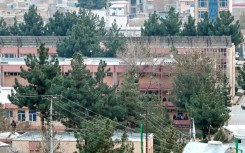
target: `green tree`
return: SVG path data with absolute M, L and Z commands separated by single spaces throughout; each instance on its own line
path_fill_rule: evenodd
M 154 13 L 149 16 L 149 20 L 145 21 L 144 25 L 145 26 L 141 28 L 141 32 L 142 36 L 158 36 L 163 33 L 159 33 L 163 31 L 160 28 L 160 20 L 159 20 L 160 18 L 158 14 L 157 14 L 155 10 Z
M 21 35 L 19 25 L 15 16 L 14 20 L 14 24 L 11 26 L 10 26 L 9 30 L 10 28 L 10 34 L 14 36 L 18 36 Z
M 176 98 L 174 101 L 175 105 L 181 108 L 185 108 L 186 103 L 190 103 L 191 97 L 199 92 L 202 82 L 208 77 L 212 75 L 213 77 L 214 73 L 214 70 L 210 63 L 211 63 L 211 60 L 199 54 L 188 54 L 184 55 L 183 55 L 176 57 L 177 61 L 178 61 L 173 81 L 173 92 L 176 96 Z
M 125 118 L 131 128 L 134 128 L 139 127 L 139 121 L 140 121 L 142 117 L 140 115 L 142 112 L 143 103 L 142 102 L 140 99 L 140 93 L 138 83 L 138 79 L 136 76 L 136 71 L 135 67 L 132 67 L 125 76 L 124 80 L 122 82 L 120 92 L 120 99 L 123 103 L 123 105 L 125 105 L 127 112 Z
M 214 35 L 214 29 L 213 20 L 210 20 L 208 16 L 208 15 L 207 11 L 204 16 L 204 19 L 199 22 L 198 21 L 197 28 L 197 35 L 200 36 L 210 36 Z
M 48 112 L 49 108 L 50 101 L 48 99 L 41 97 L 47 95 L 51 93 L 50 89 L 52 84 L 53 79 L 57 76 L 60 75 L 60 68 L 59 64 L 58 59 L 54 57 L 50 60 L 49 59 L 48 52 L 48 48 L 45 48 L 45 44 L 41 44 L 38 50 L 38 57 L 35 56 L 31 54 L 29 54 L 25 60 L 25 65 L 26 63 L 27 69 L 21 66 L 21 70 L 20 74 L 21 78 L 25 79 L 28 81 L 28 85 L 24 85 L 20 84 L 18 80 L 16 78 L 14 88 L 16 92 L 16 93 L 12 91 L 11 95 L 7 96 L 12 103 L 22 107 L 26 106 L 27 107 L 41 112 L 41 121 L 43 126 L 44 124 L 44 118 L 48 117 L 47 116 L 46 113 Z M 27 97 L 31 95 L 33 96 L 31 97 Z
M 9 36 L 10 34 L 9 28 L 3 18 L 1 18 L 0 21 L 0 36 Z
M 70 58 L 74 55 L 73 54 L 77 52 L 89 57 L 91 56 L 91 52 L 89 51 L 92 51 L 92 57 L 104 55 L 100 48 L 99 43 L 99 41 L 97 37 L 100 33 L 98 29 L 97 30 L 98 24 L 101 24 L 98 16 L 93 14 L 89 11 L 82 9 L 81 9 L 78 16 L 77 22 L 72 28 L 70 33 L 70 37 L 66 39 L 63 43 L 59 44 L 58 43 L 57 49 L 58 55 L 62 57 L 66 57 Z
M 222 88 L 223 97 L 225 105 L 226 107 L 227 105 L 227 107 L 232 105 L 231 102 L 231 98 L 230 93 L 231 87 L 230 87 L 228 79 L 226 75 L 224 75 L 223 80 L 223 84 L 221 90 Z
M 62 13 L 58 11 L 57 10 L 53 16 L 53 18 L 49 18 L 49 22 L 46 25 L 46 35 L 64 36 L 68 35 L 68 31 L 70 31 L 71 30 L 73 25 L 77 23 L 77 18 L 76 12 L 70 12 Z
M 85 145 L 82 145 L 78 144 L 78 148 L 80 153 L 133 153 L 134 148 L 133 147 L 132 143 L 128 142 L 128 139 L 126 133 L 122 134 L 121 140 L 112 141 L 112 137 L 114 133 L 115 127 L 113 123 L 110 120 L 101 118 L 99 117 L 100 118 L 95 118 L 92 120 L 86 121 L 83 128 L 80 132 L 76 133 L 76 138 L 79 140 L 83 139 L 85 141 Z M 116 145 L 120 147 L 116 148 L 115 147 Z
M 244 63 L 242 69 L 240 69 L 237 77 L 237 82 L 240 87 L 244 90 L 245 90 L 245 65 Z
M 243 40 L 243 36 L 242 35 L 240 26 L 239 21 L 234 22 L 234 16 L 228 11 L 221 11 L 219 17 L 218 16 L 214 23 L 214 35 L 219 36 L 231 36 L 232 41 L 236 46 L 240 44 Z
M 186 23 L 184 23 L 184 28 L 182 32 L 181 30 L 181 35 L 184 36 L 196 36 L 197 34 L 197 32 L 195 24 L 195 19 L 191 17 L 193 16 L 189 15 L 188 18 L 188 22 Z
M 34 5 L 32 5 L 24 15 L 24 22 L 19 24 L 19 28 L 20 28 L 21 35 L 26 36 L 43 36 L 45 33 L 44 25 L 42 17 L 37 13 L 37 7 Z
M 165 33 L 166 33 L 167 36 L 174 36 L 179 35 L 180 29 L 181 24 L 182 26 L 182 22 L 179 18 L 179 13 L 177 13 L 175 12 L 175 8 L 171 7 L 168 13 L 168 14 L 165 19 L 161 18 L 161 22 L 160 26 L 161 30 L 165 30 L 167 31 L 165 32 L 161 32 L 161 34 L 165 35 Z
M 106 7 L 106 0 L 78 0 L 78 6 L 83 8 L 90 9 L 103 9 L 101 8 Z
M 230 110 L 225 106 L 223 94 L 220 91 L 220 87 L 216 87 L 215 83 L 210 78 L 206 78 L 206 80 L 202 81 L 200 91 L 191 98 L 191 102 L 186 105 L 187 109 L 191 116 L 195 119 L 195 123 L 198 128 L 203 132 L 205 139 L 205 135 L 208 135 L 209 140 L 211 140 L 211 134 L 213 131 L 217 131 L 220 127 L 224 126 L 225 122 L 230 118 L 229 114 Z
M 220 141 L 224 143 L 228 143 L 228 138 L 224 132 L 223 129 L 219 129 L 217 133 L 215 133 L 214 138 L 215 141 Z
M 124 34 L 120 33 L 120 29 L 121 30 L 117 25 L 115 20 L 114 22 L 110 28 L 106 35 L 107 37 L 107 41 L 105 45 L 106 45 L 107 51 L 105 52 L 105 56 L 108 57 L 115 57 L 117 53 L 117 52 L 121 52 L 125 51 L 125 47 L 126 43 L 124 37 L 123 39 L 123 35 Z

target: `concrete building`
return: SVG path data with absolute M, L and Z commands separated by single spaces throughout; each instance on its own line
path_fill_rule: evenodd
M 28 153 L 32 152 L 39 153 L 40 151 L 40 146 L 43 141 L 41 133 L 37 132 L 28 132 L 12 140 L 12 146 L 14 150 L 17 150 L 22 152 L 23 153 Z M 59 150 L 60 151 L 66 153 L 72 153 L 76 151 L 77 151 L 76 145 L 77 143 L 76 139 L 73 132 L 64 132 L 60 133 L 56 133 L 55 135 L 54 142 L 54 146 L 60 145 Z M 133 143 L 134 147 L 134 153 L 141 153 L 140 149 L 141 149 L 140 145 L 141 141 L 140 137 L 140 133 L 128 133 L 128 141 Z M 149 134 L 148 137 L 148 153 L 153 153 L 153 134 Z M 122 133 L 115 132 L 112 138 L 113 141 L 121 139 Z M 147 145 L 146 144 L 145 134 L 143 134 L 143 146 Z M 146 152 L 145 147 L 144 148 L 143 152 Z M 83 140 L 81 143 L 84 144 Z
M 230 10 L 228 11 L 232 12 L 232 0 L 195 0 L 195 18 L 197 22 L 201 20 L 204 16 L 205 12 L 209 12 L 208 13 L 210 19 L 216 19 L 214 18 L 218 17 L 220 11 L 225 10 Z

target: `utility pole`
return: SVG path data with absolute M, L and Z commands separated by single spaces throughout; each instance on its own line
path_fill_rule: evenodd
M 146 153 L 148 153 L 148 111 L 146 109 L 146 128 L 145 126 L 146 134 Z
M 50 113 L 50 153 L 53 153 L 53 121 L 52 123 L 53 117 L 53 97 L 51 97 Z

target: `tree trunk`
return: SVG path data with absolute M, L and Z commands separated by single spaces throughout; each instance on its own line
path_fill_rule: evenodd
M 41 119 L 41 129 L 43 133 L 45 131 L 44 122 L 44 112 L 41 112 L 41 117 L 40 115 Z
M 211 140 L 211 133 L 210 135 L 211 126 L 209 124 L 208 131 L 208 138 L 210 142 Z

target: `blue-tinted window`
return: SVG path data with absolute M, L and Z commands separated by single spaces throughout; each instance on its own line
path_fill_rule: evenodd
M 6 116 L 9 117 L 13 117 L 13 111 L 11 110 L 6 110 Z
M 216 19 L 218 16 L 218 0 L 209 0 L 209 11 L 208 9 L 209 14 L 209 18 L 212 19 Z
M 204 11 L 199 11 L 198 13 L 198 17 L 199 19 L 203 19 L 205 15 L 206 12 Z
M 220 0 L 220 7 L 227 7 L 227 0 Z
M 23 110 L 18 110 L 18 121 L 25 121 L 25 111 Z
M 207 7 L 207 0 L 198 0 L 198 6 L 201 7 Z
M 29 121 L 34 121 L 35 123 L 37 115 L 35 110 L 29 110 Z

